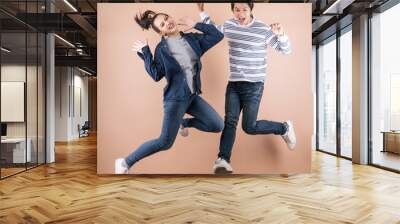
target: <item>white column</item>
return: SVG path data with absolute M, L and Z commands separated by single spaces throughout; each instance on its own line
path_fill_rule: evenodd
M 352 60 L 353 64 L 352 69 L 353 70 L 352 89 L 353 98 L 352 105 L 352 159 L 354 163 L 361 164 L 368 164 L 368 15 L 363 15 L 353 20 L 352 29 L 353 32 L 352 37 L 352 53 L 353 51 Z
M 55 162 L 55 146 L 54 142 L 55 128 L 55 47 L 54 34 L 50 33 L 46 35 L 46 97 L 46 163 L 50 163 Z M 54 12 L 54 6 L 50 1 L 46 1 L 47 12 Z
M 55 127 L 55 74 L 54 70 L 55 66 L 55 57 L 54 50 L 55 46 L 54 39 L 54 34 L 47 34 L 46 39 L 46 50 L 47 48 L 46 54 L 47 68 L 46 66 L 47 71 L 46 80 L 47 87 L 46 98 L 47 103 L 46 114 L 47 115 L 46 120 L 46 163 L 51 163 L 55 161 L 55 147 L 54 143 Z

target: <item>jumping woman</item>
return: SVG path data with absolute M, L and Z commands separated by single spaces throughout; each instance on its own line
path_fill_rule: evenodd
M 134 49 L 143 61 L 147 72 L 154 81 L 160 81 L 164 76 L 167 82 L 164 92 L 163 108 L 164 108 L 163 122 L 160 136 L 158 138 L 145 142 L 129 155 L 124 158 L 120 158 L 115 161 L 115 174 L 127 174 L 130 167 L 140 160 L 163 150 L 171 149 L 178 132 L 183 136 L 188 136 L 188 128 L 193 127 L 201 131 L 217 133 L 222 131 L 224 124 L 223 120 L 219 115 L 204 99 L 200 97 L 201 91 L 201 81 L 200 77 L 201 67 L 200 57 L 207 51 L 223 39 L 223 34 L 214 26 L 210 24 L 196 23 L 187 18 L 180 19 L 177 23 L 172 16 L 162 13 L 157 13 L 147 9 L 143 14 L 139 14 L 134 18 L 138 25 L 147 30 L 151 28 L 162 37 L 155 49 L 154 59 L 148 44 L 141 41 L 136 41 L 134 45 Z M 202 33 L 184 33 L 178 30 L 179 24 L 188 28 L 194 28 Z M 183 119 L 186 113 L 192 116 L 192 118 Z

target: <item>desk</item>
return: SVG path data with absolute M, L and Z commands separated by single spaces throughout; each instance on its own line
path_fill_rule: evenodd
M 400 154 L 400 131 L 392 132 L 394 131 L 388 131 L 384 132 L 380 132 L 383 133 L 383 151 L 381 152 L 390 152 L 398 154 Z
M 1 139 L 1 143 L 2 151 L 1 153 L 2 159 L 6 159 L 6 163 L 20 163 L 31 162 L 31 146 L 32 142 L 30 138 L 29 137 L 25 143 L 25 138 L 7 138 L 5 139 Z M 25 145 L 27 141 L 27 146 L 26 155 L 25 152 Z

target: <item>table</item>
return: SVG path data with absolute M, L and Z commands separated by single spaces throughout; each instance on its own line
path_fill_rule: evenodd
M 31 149 L 32 142 L 30 138 L 24 139 L 26 138 L 7 138 L 5 139 L 1 139 L 1 157 L 6 160 L 6 163 L 22 163 L 31 162 L 31 156 L 32 158 Z M 27 143 L 26 154 L 25 151 L 25 145 L 27 141 Z
M 400 154 L 400 131 L 384 131 L 380 133 L 383 133 L 383 151 L 381 152 L 390 152 L 398 154 Z

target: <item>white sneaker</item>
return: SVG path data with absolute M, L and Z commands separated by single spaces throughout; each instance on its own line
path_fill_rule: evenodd
M 128 174 L 128 170 L 129 170 L 128 166 L 124 158 L 119 158 L 115 160 L 115 174 Z
M 179 129 L 179 134 L 184 137 L 187 137 L 189 135 L 189 131 L 188 128 L 183 127 L 183 125 L 181 125 Z
M 287 130 L 285 134 L 281 136 L 286 143 L 289 149 L 292 150 L 295 148 L 296 142 L 295 129 L 294 131 L 293 123 L 289 120 L 285 122 L 286 124 Z
M 218 158 L 215 162 L 213 168 L 215 174 L 229 174 L 233 172 L 233 170 L 229 163 L 224 159 L 222 158 Z

